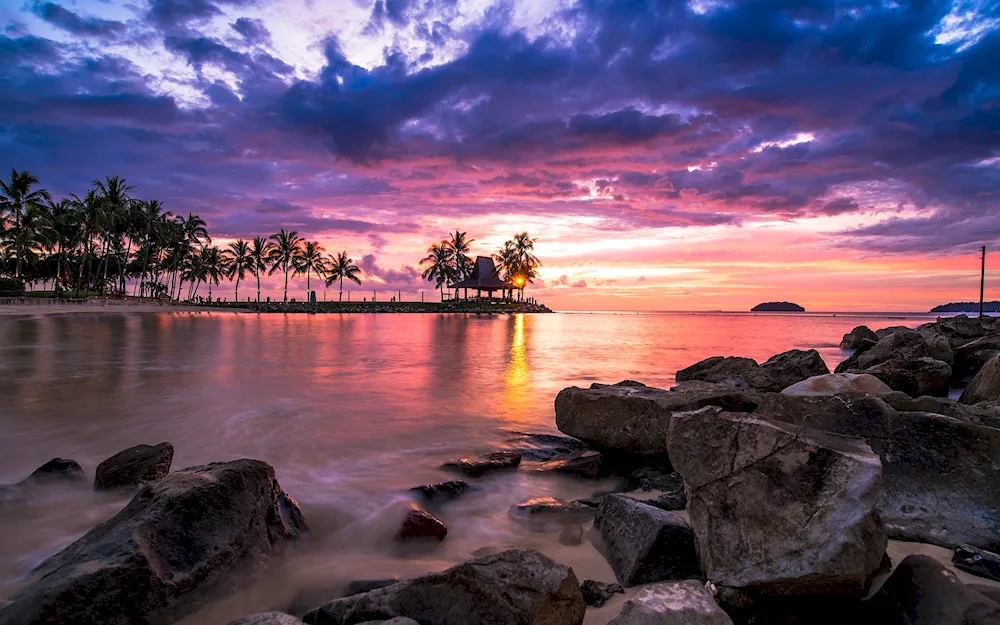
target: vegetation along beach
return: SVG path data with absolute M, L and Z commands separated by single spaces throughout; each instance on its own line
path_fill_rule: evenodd
M 0 4 L 0 625 L 1000 625 L 1000 3 L 993 0 L 32 0 Z

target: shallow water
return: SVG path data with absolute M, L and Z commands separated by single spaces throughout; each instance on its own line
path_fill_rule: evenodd
M 101 313 L 0 319 L 0 484 L 18 481 L 51 457 L 74 458 L 91 478 L 98 462 L 130 445 L 170 441 L 175 447 L 174 469 L 246 456 L 271 462 L 284 489 L 299 501 L 312 531 L 307 544 L 289 557 L 271 582 L 214 607 L 190 622 L 217 623 L 259 609 L 285 605 L 301 590 L 326 598 L 351 579 L 408 576 L 458 563 L 480 547 L 518 544 L 539 547 L 577 568 L 599 567 L 580 549 L 559 546 L 554 535 L 532 534 L 507 516 L 511 504 L 536 496 L 585 497 L 615 484 L 520 472 L 477 480 L 484 491 L 438 510 L 450 529 L 446 541 L 430 552 L 400 553 L 390 540 L 404 511 L 403 491 L 412 486 L 456 478 L 437 467 L 446 460 L 503 446 L 512 431 L 555 433 L 553 399 L 564 386 L 635 379 L 653 386 L 670 387 L 675 371 L 711 355 L 740 355 L 762 360 L 790 348 L 817 348 L 832 368 L 848 354 L 837 348 L 841 336 L 855 326 L 920 325 L 930 317 L 750 314 L 569 314 L 498 316 L 410 315 L 290 315 Z M 22 587 L 31 568 L 124 506 L 126 498 L 95 494 L 85 486 L 49 489 L 16 506 L 0 507 L 0 598 Z

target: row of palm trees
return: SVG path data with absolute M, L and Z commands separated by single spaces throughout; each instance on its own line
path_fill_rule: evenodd
M 428 255 L 419 262 L 423 268 L 422 277 L 426 280 L 434 282 L 441 292 L 443 297 L 444 286 L 470 277 L 475 265 L 469 254 L 474 239 L 469 239 L 466 232 L 457 231 L 428 248 Z M 525 286 L 533 281 L 541 264 L 534 252 L 535 240 L 526 232 L 521 232 L 505 242 L 493 256 L 500 278 L 516 285 L 522 295 Z
M 235 298 L 239 301 L 239 283 L 250 275 L 256 277 L 259 302 L 261 272 L 284 274 L 284 301 L 288 300 L 288 277 L 305 274 L 310 293 L 312 276 L 325 280 L 327 287 L 338 281 L 342 300 L 344 279 L 361 284 L 360 269 L 345 251 L 329 256 L 318 242 L 305 240 L 295 231 L 283 230 L 266 238 L 258 236 L 251 241 L 238 239 L 223 249 L 213 246 L 205 221 L 195 214 L 175 216 L 158 201 L 133 198 L 134 187 L 118 176 L 94 181 L 85 195 L 54 200 L 31 172 L 12 170 L 6 180 L 0 180 L 0 276 L 11 276 L 19 283 L 50 283 L 57 294 L 68 290 L 126 294 L 131 279 L 133 295 L 181 299 L 185 281 L 188 285 L 187 299 L 195 299 L 201 284 L 208 284 L 208 298 L 223 279 L 235 280 Z

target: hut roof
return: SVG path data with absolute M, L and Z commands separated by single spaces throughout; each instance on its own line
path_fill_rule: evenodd
M 497 270 L 492 257 L 477 256 L 471 275 L 467 278 L 450 285 L 449 288 L 463 288 L 487 290 L 512 289 L 517 288 L 510 282 L 499 279 Z

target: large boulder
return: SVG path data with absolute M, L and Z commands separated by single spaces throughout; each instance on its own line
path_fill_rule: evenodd
M 954 550 L 952 562 L 956 568 L 978 576 L 1000 582 L 1000 555 L 968 545 L 961 545 Z
M 916 331 L 903 329 L 887 335 L 879 340 L 875 346 L 863 352 L 856 352 L 837 366 L 834 372 L 838 373 L 864 371 L 871 367 L 890 360 L 897 360 L 910 361 L 924 357 L 932 357 L 932 350 L 924 336 Z
M 1000 353 L 1000 335 L 990 335 L 969 342 L 957 347 L 954 351 L 953 380 L 958 385 L 965 385 L 992 359 Z
M 1000 354 L 987 362 L 973 378 L 960 397 L 959 401 L 968 404 L 975 404 L 981 402 L 1000 399 Z
M 876 377 L 868 374 L 837 373 L 814 376 L 789 386 L 780 392 L 785 395 L 806 397 L 813 396 L 827 396 L 848 393 L 876 394 L 889 393 L 892 389 Z
M 863 350 L 868 349 L 878 342 L 878 337 L 875 332 L 866 326 L 863 325 L 855 327 L 850 333 L 844 335 L 840 344 L 840 348 L 845 349 Z
M 174 448 L 168 441 L 154 446 L 142 444 L 131 447 L 120 452 L 101 462 L 97 467 L 94 484 L 95 490 L 106 490 L 139 486 L 143 484 L 156 482 L 167 475 L 173 458 Z
M 885 553 L 887 538 L 876 508 L 883 483 L 881 461 L 862 440 L 763 419 L 751 415 L 728 413 L 716 407 L 707 408 L 674 416 L 668 437 L 669 454 L 677 471 L 683 476 L 688 492 L 688 511 L 697 541 L 699 558 L 708 578 L 719 585 L 757 590 L 773 595 L 861 595 Z
M 882 395 L 881 399 L 888 405 L 899 412 L 921 412 L 939 414 L 955 418 L 972 424 L 989 426 L 995 428 L 1000 428 L 1000 404 L 995 405 L 991 402 L 971 405 L 961 403 L 955 400 L 944 397 L 932 397 L 928 396 L 912 397 L 904 393 L 894 392 Z
M 812 376 L 826 374 L 830 371 L 816 350 L 792 350 L 774 356 L 762 365 L 751 359 L 739 357 L 711 357 L 677 372 L 676 377 L 678 382 L 698 380 L 704 382 L 730 384 L 745 392 L 761 391 L 766 392 L 777 392 L 788 386 Z
M 433 539 L 439 541 L 444 540 L 448 532 L 446 525 L 440 520 L 425 510 L 415 504 L 411 504 L 395 536 L 396 540 L 405 541 L 417 539 Z
M 922 396 L 947 396 L 952 375 L 951 367 L 943 361 L 927 357 L 922 357 L 911 360 L 891 359 L 865 369 L 864 372 L 878 378 L 893 390 L 899 391 L 915 397 Z
M 583 502 L 577 501 L 570 502 L 550 497 L 537 497 L 511 506 L 508 512 L 510 517 L 522 523 L 532 530 L 544 533 L 549 532 L 557 532 L 568 526 L 591 521 L 596 513 L 596 508 Z
M 1000 430 L 942 415 L 923 412 L 897 412 L 878 396 L 794 397 L 774 394 L 761 398 L 761 405 L 754 415 L 840 434 L 864 438 L 882 460 L 883 490 L 879 504 L 879 513 L 891 538 L 936 544 L 950 549 L 963 542 L 996 552 L 1000 545 L 1000 459 Z M 921 398 L 944 405 L 944 399 Z
M 304 625 L 301 620 L 291 615 L 279 612 L 267 612 L 255 614 L 230 622 L 229 625 Z
M 910 555 L 903 560 L 882 587 L 880 593 L 894 603 L 905 619 L 904 623 L 936 625 L 994 625 L 1000 622 L 1000 605 L 962 583 L 955 574 L 929 556 Z
M 700 574 L 691 527 L 679 516 L 620 494 L 610 494 L 603 498 L 597 512 L 593 527 L 599 538 L 594 544 L 606 558 L 620 583 L 627 587 L 656 581 L 685 579 Z
M 830 373 L 829 369 L 819 353 L 813 349 L 808 350 L 791 350 L 775 355 L 761 365 L 761 369 L 770 377 L 772 382 L 770 386 L 760 390 L 775 392 L 779 391 L 805 379 Z
M 307 528 L 296 503 L 282 491 L 269 464 L 254 460 L 240 460 L 194 467 L 170 474 L 155 484 L 144 486 L 120 513 L 93 529 L 33 571 L 34 582 L 12 597 L 12 603 L 0 613 L 0 624 L 129 623 L 170 624 L 233 587 Z
M 753 411 L 757 405 L 750 397 L 729 385 L 700 382 L 686 382 L 667 391 L 633 382 L 611 385 L 593 384 L 587 389 L 569 387 L 560 392 L 555 401 L 556 423 L 559 430 L 598 448 L 649 456 L 663 455 L 666 450 L 665 441 L 672 413 L 697 409 L 707 405 L 718 405 L 733 411 Z
M 732 620 L 719 606 L 704 584 L 697 580 L 687 580 L 653 584 L 644 588 L 634 597 L 626 601 L 618 615 L 610 621 L 607 625 L 732 625 Z
M 955 354 L 948 337 L 937 328 L 930 329 L 926 328 L 918 328 L 917 332 L 923 336 L 928 348 L 929 357 L 945 362 L 950 366 L 953 366 L 955 361 Z
M 572 570 L 533 550 L 513 549 L 464 562 L 440 573 L 434 573 L 354 596 L 335 600 L 307 613 L 303 619 L 306 623 L 318 625 L 350 625 L 368 620 L 384 620 L 402 616 L 437 625 L 578 625 L 582 622 L 586 608 L 577 579 Z

